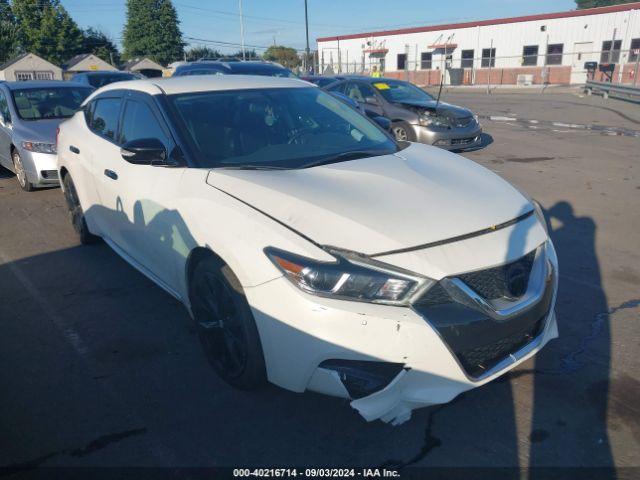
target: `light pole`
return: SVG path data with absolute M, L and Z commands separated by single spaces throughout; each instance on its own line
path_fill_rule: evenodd
M 309 45 L 309 38 L 308 19 L 308 15 L 307 0 L 305 0 L 304 4 L 305 8 L 305 20 L 306 40 L 305 61 L 305 65 L 308 71 L 308 66 L 310 50 Z M 313 70 L 313 65 L 312 68 Z
M 242 56 L 243 60 L 246 60 L 245 48 L 244 31 L 243 17 L 242 4 L 242 0 L 238 0 L 239 4 L 239 14 L 240 26 L 241 40 L 241 44 Z

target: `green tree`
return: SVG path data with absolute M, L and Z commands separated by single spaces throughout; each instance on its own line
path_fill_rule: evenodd
M 255 49 L 245 49 L 245 56 L 246 60 L 255 60 L 260 59 L 260 55 L 257 53 Z M 243 50 L 238 50 L 238 51 L 225 56 L 241 59 L 243 58 L 242 51 Z
M 277 46 L 275 45 L 268 48 L 263 55 L 264 60 L 277 62 L 288 68 L 295 68 L 300 65 L 301 61 L 296 50 L 292 48 L 283 46 Z
M 91 53 L 97 56 L 103 60 L 110 63 L 112 62 L 115 67 L 120 64 L 120 54 L 116 46 L 107 34 L 93 27 L 88 27 L 83 33 L 83 49 L 84 53 Z
M 575 0 L 577 5 L 577 9 L 582 9 L 600 7 L 620 4 L 631 3 L 638 0 Z
M 19 49 L 18 30 L 15 18 L 9 4 L 8 0 L 0 0 L 0 64 L 5 62 L 17 55 Z
M 188 61 L 195 61 L 204 58 L 218 58 L 223 56 L 218 50 L 205 46 L 196 46 L 198 47 L 193 47 L 186 52 L 186 57 Z
M 184 58 L 184 44 L 179 27 L 179 21 L 176 10 L 170 0 L 127 0 L 127 20 L 124 30 L 124 57 L 129 58 L 140 56 L 147 56 L 160 63 L 165 64 Z
M 13 0 L 11 8 L 16 20 L 19 40 L 24 50 L 38 55 L 54 63 L 59 64 L 76 54 L 81 53 L 83 45 L 83 34 L 78 26 L 58 0 Z

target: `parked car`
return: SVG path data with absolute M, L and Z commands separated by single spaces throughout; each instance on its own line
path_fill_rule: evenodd
M 211 366 L 227 383 L 243 389 L 258 388 L 267 381 L 297 392 L 311 390 L 349 399 L 366 420 L 406 421 L 414 408 L 450 401 L 460 393 L 493 380 L 536 353 L 557 334 L 554 306 L 557 287 L 557 259 L 539 206 L 488 169 L 458 155 L 418 143 L 398 143 L 372 122 L 323 90 L 298 79 L 222 75 L 164 79 L 161 88 L 152 80 L 107 85 L 87 99 L 81 111 L 60 126 L 58 162 L 63 188 L 75 228 L 84 244 L 101 237 L 124 259 L 187 306 Z
M 77 82 L 96 88 L 96 89 L 108 84 L 120 81 L 134 80 L 146 78 L 140 74 L 128 72 L 116 71 L 95 71 L 93 72 L 84 72 L 76 74 L 72 77 L 72 81 Z
M 386 117 L 392 121 L 392 132 L 398 140 L 424 143 L 450 150 L 462 150 L 480 147 L 482 143 L 482 129 L 475 115 L 468 109 L 438 101 L 423 90 L 408 82 L 386 78 L 351 77 L 328 86 L 326 90 L 341 92 L 354 99 L 367 110 Z
M 56 158 L 56 131 L 61 121 L 72 116 L 84 100 L 94 89 L 68 82 L 54 81 L 27 81 L 23 82 L 7 82 L 0 84 L 0 165 L 14 172 L 21 188 L 30 191 L 38 187 L 59 185 Z
M 172 76 L 203 75 L 223 75 L 227 74 L 238 75 L 253 75 L 283 77 L 296 77 L 295 74 L 288 69 L 276 63 L 260 61 L 233 61 L 229 60 L 223 61 L 217 61 L 201 60 L 178 66 Z

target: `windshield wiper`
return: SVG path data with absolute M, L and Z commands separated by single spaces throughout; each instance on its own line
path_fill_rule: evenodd
M 324 158 L 315 162 L 303 165 L 301 168 L 309 168 L 317 166 L 324 165 L 362 158 L 377 156 L 388 154 L 388 152 L 382 152 L 378 150 L 357 150 L 351 151 L 343 152 L 339 154 Z

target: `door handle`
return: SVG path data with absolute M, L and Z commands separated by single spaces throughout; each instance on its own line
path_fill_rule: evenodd
M 76 154 L 79 154 L 80 152 L 80 150 L 76 147 L 72 145 L 69 148 L 70 151 Z
M 118 178 L 118 177 L 117 173 L 111 170 L 107 169 L 105 169 L 104 172 L 105 175 L 113 180 L 117 180 Z

